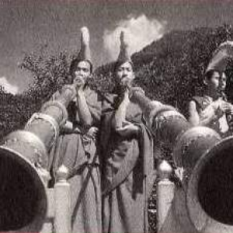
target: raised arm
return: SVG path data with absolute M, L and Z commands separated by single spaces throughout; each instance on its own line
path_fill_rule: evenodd
M 81 123 L 84 128 L 90 128 L 93 123 L 93 119 L 90 111 L 85 97 L 83 88 L 78 88 L 76 98 L 77 98 L 76 105 L 78 115 L 77 118 L 80 118 L 76 120 L 80 120 Z
M 117 129 L 123 127 L 123 124 L 126 120 L 126 114 L 127 108 L 130 102 L 129 98 L 129 94 L 127 90 L 124 94 L 124 95 L 123 99 L 115 113 L 114 117 L 113 118 L 113 123 L 112 121 L 113 129 L 114 127 L 117 131 Z
M 140 131 L 138 126 L 126 120 L 126 116 L 127 108 L 130 102 L 129 97 L 129 93 L 127 90 L 124 94 L 124 97 L 121 103 L 115 113 L 112 124 L 115 129 L 121 136 L 125 137 L 138 136 L 139 132 Z
M 225 111 L 226 106 L 225 106 L 224 102 L 222 102 L 216 101 L 212 103 L 207 107 L 199 114 L 197 110 L 197 107 L 195 101 L 190 101 L 189 106 L 189 122 L 194 126 L 199 126 L 197 125 L 204 126 L 208 126 L 215 121 L 222 117 Z

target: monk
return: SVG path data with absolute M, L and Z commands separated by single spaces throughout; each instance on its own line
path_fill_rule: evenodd
M 209 70 L 205 75 L 204 81 L 205 89 L 203 96 L 194 96 L 189 104 L 189 120 L 192 125 L 196 126 L 198 125 L 207 126 L 215 130 L 222 136 L 228 136 L 230 132 L 229 133 L 230 128 L 228 123 L 229 117 L 231 117 L 233 113 L 233 107 L 227 100 L 225 93 L 224 93 L 226 85 L 227 78 L 224 72 L 220 72 L 216 70 Z
M 233 58 L 233 41 L 227 41 L 220 44 L 214 52 L 212 57 L 207 67 L 203 81 L 205 88 L 203 96 L 197 96 L 192 99 L 189 104 L 189 120 L 194 126 L 199 125 L 207 126 L 217 131 L 220 135 L 224 137 L 232 135 L 232 126 L 233 106 L 228 102 L 225 94 L 225 90 L 227 81 L 227 77 L 225 73 L 227 66 L 228 62 Z
M 147 201 L 151 191 L 153 182 L 152 178 L 153 164 L 152 137 L 150 133 L 143 122 L 142 112 L 138 106 L 130 101 L 129 94 L 129 90 L 135 77 L 133 69 L 133 64 L 128 53 L 128 47 L 125 40 L 123 31 L 121 34 L 121 48 L 119 56 L 114 68 L 115 94 L 110 94 L 105 96 L 106 102 L 103 106 L 102 112 L 103 116 L 103 121 L 101 129 L 101 138 L 103 162 L 103 176 L 102 180 L 103 186 L 103 233 L 135 233 L 148 232 L 147 205 Z
M 102 233 L 101 200 L 100 166 L 99 160 L 99 156 L 96 145 L 96 139 L 101 116 L 101 103 L 98 94 L 89 87 L 88 82 L 91 78 L 93 67 L 91 60 L 89 45 L 89 33 L 86 27 L 81 29 L 81 48 L 79 54 L 72 62 L 70 66 L 70 73 L 72 80 L 72 82 L 76 89 L 76 97 L 69 105 L 67 109 L 68 113 L 68 120 L 63 128 L 56 144 L 52 151 L 55 160 L 53 166 L 53 173 L 56 174 L 60 167 L 65 166 L 68 170 L 68 181 L 71 186 L 71 225 L 73 233 Z M 55 93 L 54 99 L 60 93 Z

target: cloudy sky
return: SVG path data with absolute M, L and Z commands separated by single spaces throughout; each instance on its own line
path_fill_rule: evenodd
M 130 50 L 132 53 L 139 50 L 154 40 L 158 40 L 166 33 L 172 30 L 177 29 L 188 30 L 196 27 L 205 26 L 213 27 L 227 23 L 231 24 L 233 21 L 233 0 L 140 0 L 50 0 L 0 0 L 0 84 L 9 82 L 13 87 L 14 92 L 18 86 L 19 91 L 25 90 L 31 79 L 30 74 L 19 69 L 18 65 L 26 53 L 37 53 L 42 45 L 48 44 L 47 50 L 49 54 L 56 54 L 60 51 L 65 51 L 70 52 L 75 51 L 79 48 L 80 28 L 85 25 L 90 29 L 91 37 L 91 46 L 94 64 L 99 65 L 116 58 L 118 51 L 118 37 L 121 30 L 127 31 L 128 39 L 131 45 Z

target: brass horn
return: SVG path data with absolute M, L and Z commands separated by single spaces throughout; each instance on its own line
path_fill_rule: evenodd
M 66 85 L 63 89 L 59 98 L 55 101 L 50 101 L 44 104 L 40 112 L 33 114 L 31 118 L 27 123 L 24 130 L 14 131 L 5 137 L 0 147 L 0 180 L 1 184 L 0 191 L 0 232 L 38 232 L 41 230 L 47 209 L 47 200 L 45 184 L 42 178 L 44 174 L 48 174 L 49 164 L 49 157 L 47 152 L 55 141 L 59 134 L 59 129 L 65 122 L 67 118 L 67 113 L 66 108 L 69 103 L 75 96 L 75 90 L 73 86 Z
M 179 169 L 183 169 L 182 179 L 182 188 L 176 188 L 175 197 L 172 205 L 172 209 L 160 232 L 207 232 L 205 233 L 229 232 L 233 232 L 233 198 L 232 194 L 233 186 L 233 137 L 222 139 L 216 131 L 206 127 L 192 127 L 183 116 L 177 110 L 170 106 L 164 105 L 156 101 L 152 101 L 144 95 L 143 91 L 137 88 L 132 88 L 130 96 L 131 100 L 139 105 L 145 116 L 148 125 L 156 139 L 170 144 L 173 149 L 172 155 L 175 163 Z

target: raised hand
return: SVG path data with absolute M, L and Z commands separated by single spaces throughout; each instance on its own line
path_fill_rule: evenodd
M 77 75 L 74 79 L 73 83 L 77 92 L 84 89 L 84 88 L 86 81 L 80 74 L 78 77 Z
M 225 101 L 220 101 L 219 105 L 219 109 L 224 113 L 226 113 L 229 109 L 229 103 L 228 103 Z
M 98 128 L 93 126 L 94 127 L 92 127 L 88 130 L 86 134 L 90 137 L 94 139 L 95 138 L 96 138 L 98 132 Z
M 126 88 L 124 94 L 123 92 L 123 96 L 122 103 L 123 101 L 125 105 L 128 106 L 129 102 L 130 104 L 129 94 L 129 90 L 130 89 Z
M 139 132 L 139 127 L 136 125 L 129 122 L 125 121 L 122 127 L 120 127 L 116 128 L 117 133 L 124 137 L 126 137 L 137 136 Z

